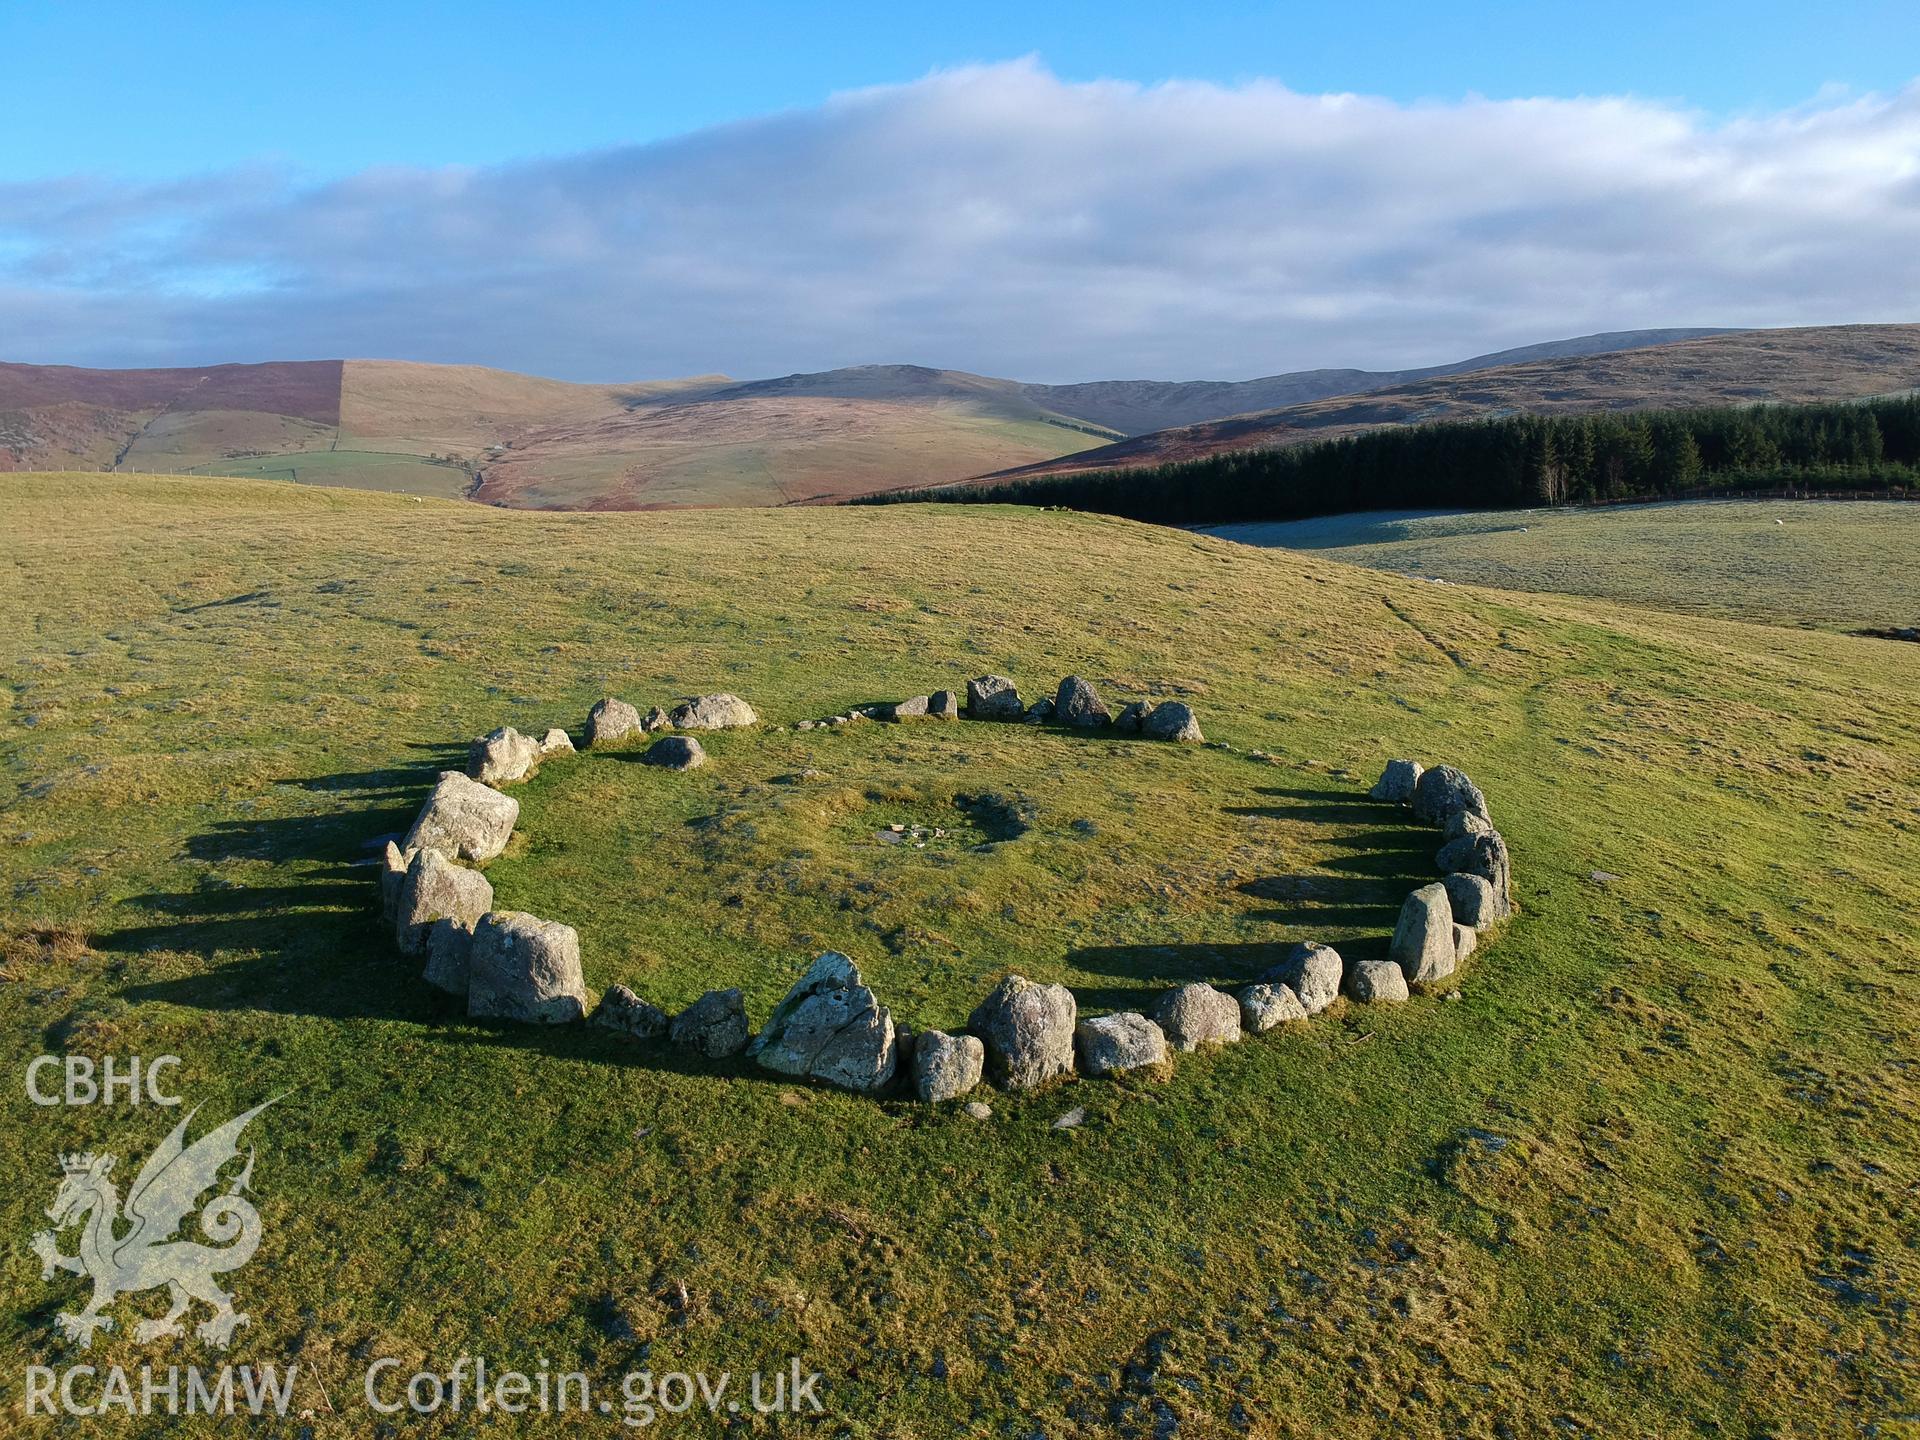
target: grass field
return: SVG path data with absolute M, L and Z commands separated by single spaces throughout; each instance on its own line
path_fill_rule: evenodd
M 950 480 L 1036 457 L 1048 457 L 1102 443 L 1101 436 L 1036 419 L 1000 414 L 965 403 L 926 404 L 899 400 L 777 395 L 658 407 L 642 406 L 604 423 L 543 431 L 492 462 L 476 498 L 521 509 L 599 509 L 771 505 L 868 493 L 921 482 Z
M 472 485 L 471 475 L 458 466 L 404 453 L 380 453 L 352 450 L 320 450 L 243 459 L 227 459 L 196 467 L 195 474 L 291 481 L 295 483 L 454 499 L 462 497 Z
M 555 516 L 240 480 L 10 477 L 0 653 L 12 707 L 0 757 L 0 882 L 10 896 L 0 1027 L 13 1073 L 42 1050 L 183 1055 L 180 1086 L 214 1118 L 291 1091 L 251 1132 L 267 1246 L 232 1285 L 252 1317 L 230 1359 L 299 1364 L 314 1435 L 472 1433 L 449 1417 L 382 1430 L 359 1399 L 369 1357 L 584 1370 L 819 1368 L 828 1435 L 1774 1435 L 1891 1434 L 1912 1421 L 1920 1031 L 1920 647 L 1417 580 L 1100 517 L 960 506 Z M 956 1024 L 1004 967 L 1067 979 L 1088 1011 L 1134 1001 L 1172 978 L 1239 979 L 1296 934 L 1377 935 L 1426 854 L 1400 817 L 1362 797 L 1387 755 L 1457 760 L 1481 781 L 1514 848 L 1522 916 L 1464 971 L 1461 1001 L 1341 1015 L 1179 1064 L 1169 1080 L 991 1096 L 995 1118 L 848 1097 L 583 1031 L 534 1032 L 466 1022 L 429 996 L 381 935 L 367 838 L 401 827 L 463 738 L 500 724 L 573 727 L 603 692 L 644 703 L 716 687 L 747 695 L 769 728 L 714 737 L 706 770 L 668 777 L 604 754 L 554 762 L 523 790 L 522 839 L 489 869 L 502 900 L 579 924 L 589 976 L 676 1004 L 707 984 L 741 983 L 757 1020 L 819 947 L 847 949 L 908 1022 Z M 801 733 L 772 727 L 992 670 L 1031 684 L 1077 670 L 1113 694 L 1185 695 L 1226 750 L 1188 750 L 968 723 Z M 146 1110 L 36 1110 L 15 1083 L 0 1118 L 11 1169 L 0 1226 L 22 1248 L 58 1182 L 57 1150 L 145 1151 L 173 1120 Z M 0 1274 L 0 1364 L 191 1362 L 200 1352 L 107 1334 L 83 1358 L 51 1333 L 75 1283 L 43 1284 L 24 1247 Z M 992 790 L 1026 804 L 1032 829 L 992 850 L 882 848 L 876 829 L 953 814 L 952 796 Z
M 1295 521 L 1209 527 L 1207 533 L 1249 544 L 1310 550 L 1328 558 L 1405 574 L 1508 589 L 1594 596 L 1656 608 L 1835 629 L 1920 625 L 1920 504 L 1865 501 L 1700 501 L 1602 508 L 1465 513 L 1361 513 Z

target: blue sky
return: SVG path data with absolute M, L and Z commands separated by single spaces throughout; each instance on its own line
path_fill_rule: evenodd
M 1304 92 L 1350 91 L 1402 100 L 1636 94 L 1727 113 L 1800 104 L 1833 85 L 1859 92 L 1900 88 L 1920 69 L 1920 5 L 1908 0 L 1816 4 L 1789 0 L 1444 4 L 1431 0 L 1353 0 L 1337 4 L 963 3 L 524 4 L 264 3 L 9 3 L 1 7 L 0 176 L 16 179 L 85 172 L 145 177 L 187 174 L 264 158 L 331 175 L 379 164 L 477 164 L 663 138 L 711 124 L 816 104 L 835 91 L 914 80 L 935 68 L 1036 56 L 1063 80 L 1270 79 Z
M 1321 366 L 1406 368 L 1579 333 L 1686 325 L 1775 326 L 1920 318 L 1920 4 L 1640 3 L 1233 5 L 504 5 L 33 4 L 0 2 L 0 359 L 107 366 L 365 356 L 483 364 L 574 379 L 776 374 L 862 363 L 921 363 L 1035 380 L 1239 378 Z

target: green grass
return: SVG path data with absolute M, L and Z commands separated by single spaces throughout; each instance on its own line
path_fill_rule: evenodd
M 1866 501 L 1701 501 L 1592 509 L 1449 513 L 1368 512 L 1298 521 L 1210 527 L 1208 532 L 1249 543 L 1314 550 L 1329 558 L 1407 574 L 1518 590 L 1586 595 L 1666 609 L 1835 629 L 1920 625 L 1920 504 Z
M 0 880 L 11 900 L 0 1023 L 13 1073 L 42 1050 L 184 1055 L 182 1087 L 214 1117 L 292 1090 L 256 1127 L 267 1249 L 232 1283 L 252 1317 L 231 1358 L 302 1363 L 316 1435 L 381 1433 L 357 1398 L 369 1356 L 584 1369 L 770 1367 L 797 1353 L 825 1372 L 830 1435 L 1151 1433 L 1162 1405 L 1192 1434 L 1391 1435 L 1820 1435 L 1894 1430 L 1912 1399 L 1920 971 L 1920 647 L 1422 582 L 1100 517 L 967 507 L 541 515 L 282 485 L 69 474 L 8 480 L 3 659 L 13 709 L 0 758 Z M 431 998 L 380 935 L 365 838 L 403 826 L 453 744 L 500 723 L 573 725 L 603 692 L 647 702 L 714 687 L 746 694 L 769 728 L 714 737 L 709 768 L 668 777 L 606 754 L 553 763 L 523 791 L 522 840 L 489 869 L 504 901 L 579 923 L 590 975 L 678 1003 L 707 981 L 745 985 L 757 1016 L 819 946 L 847 948 L 906 1020 L 953 1022 L 1008 965 L 1069 980 L 1091 1010 L 1196 972 L 1227 981 L 1293 934 L 1379 933 L 1379 901 L 1420 874 L 1405 822 L 1360 797 L 1387 755 L 1458 760 L 1484 785 L 1515 851 L 1522 917 L 1464 972 L 1462 1000 L 1339 1016 L 1178 1064 L 1169 1080 L 992 1097 L 995 1119 L 849 1097 L 598 1035 L 470 1024 Z M 773 727 L 992 669 L 1032 684 L 1078 670 L 1111 694 L 1184 694 L 1224 752 L 966 724 L 798 733 Z M 53 1191 L 59 1149 L 142 1150 L 172 1116 L 34 1109 L 15 1084 L 0 1134 L 15 1164 L 0 1224 L 22 1247 Z M 944 816 L 955 793 L 1024 796 L 1034 828 L 991 853 L 868 848 L 875 827 Z M 0 1275 L 4 1367 L 78 1360 L 49 1331 L 74 1286 L 44 1286 L 23 1250 Z M 200 1359 L 117 1332 L 84 1357 L 95 1364 Z M 1071 1104 L 1088 1109 L 1082 1130 L 1049 1128 Z M 444 1419 L 393 1433 L 468 1434 Z
M 196 467 L 195 474 L 291 481 L 306 485 L 338 487 L 453 499 L 462 497 L 473 483 L 470 475 L 459 466 L 401 453 L 343 450 L 318 450 L 241 459 L 225 459 Z
M 637 753 L 597 752 L 551 766 L 519 791 L 524 817 L 508 854 L 490 866 L 499 904 L 565 918 L 580 930 L 592 983 L 621 982 L 675 1010 L 721 981 L 744 988 L 752 1015 L 766 1015 L 795 978 L 795 960 L 830 947 L 854 954 L 905 1025 L 956 1029 L 1005 968 L 1070 986 L 1091 1009 L 1141 1008 L 1169 984 L 1226 975 L 1251 979 L 1278 962 L 1292 941 L 1322 937 L 1361 958 L 1381 958 L 1402 896 L 1430 876 L 1430 836 L 1333 785 L 1302 785 L 1293 771 L 1261 776 L 1242 755 L 1015 727 L 928 724 L 863 725 L 828 742 L 808 734 L 718 735 L 707 744 L 715 763 L 691 775 L 666 774 L 636 763 Z M 979 819 L 981 797 L 1029 817 L 1017 837 Z M 927 848 L 881 840 L 892 823 L 923 827 Z M 1241 804 L 1192 799 L 1240 793 Z

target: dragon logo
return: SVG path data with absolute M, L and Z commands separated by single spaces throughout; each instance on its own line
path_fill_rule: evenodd
M 224 1349 L 236 1328 L 249 1322 L 213 1278 L 244 1266 L 253 1257 L 262 1235 L 259 1214 L 241 1192 L 248 1189 L 254 1161 L 252 1150 L 225 1193 L 211 1198 L 199 1212 L 199 1224 L 213 1245 L 173 1237 L 202 1194 L 219 1184 L 219 1171 L 239 1155 L 236 1141 L 249 1123 L 280 1096 L 232 1119 L 188 1146 L 184 1135 L 198 1107 L 188 1113 L 145 1162 L 127 1194 L 123 1212 L 112 1174 L 116 1155 L 85 1153 L 62 1156 L 63 1178 L 53 1203 L 45 1212 L 54 1227 L 35 1234 L 31 1247 L 42 1263 L 43 1281 L 62 1269 L 92 1280 L 93 1293 L 84 1311 L 57 1315 L 60 1332 L 87 1349 L 96 1330 L 112 1330 L 114 1320 L 102 1311 L 118 1296 L 166 1286 L 171 1304 L 164 1318 L 141 1320 L 134 1333 L 140 1343 L 181 1334 L 180 1320 L 195 1299 L 214 1311 L 194 1329 L 203 1341 Z M 81 1227 L 77 1255 L 59 1254 L 56 1233 L 75 1223 Z

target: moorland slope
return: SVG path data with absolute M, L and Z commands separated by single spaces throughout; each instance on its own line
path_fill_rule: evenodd
M 1754 403 L 1841 400 L 1906 393 L 1920 386 L 1920 325 L 1901 324 L 1726 332 L 1657 346 L 1527 360 L 1385 387 L 1377 390 L 1158 431 L 1006 472 L 996 478 L 1148 467 L 1235 451 L 1283 448 L 1384 427 L 1524 414 L 1565 415 Z
M 302 1362 L 298 1401 L 354 1435 L 376 1429 L 356 1400 L 367 1355 L 442 1362 L 459 1353 L 585 1371 L 819 1368 L 830 1421 L 853 1434 L 1299 1434 L 1866 1434 L 1907 1413 L 1920 1246 L 1910 1193 L 1920 1116 L 1909 1038 L 1920 1029 L 1920 647 L 1414 580 L 1097 515 L 924 506 L 558 516 L 247 481 L 73 474 L 11 478 L 0 656 L 11 708 L 0 773 L 0 882 L 9 896 L 0 1036 L 13 1071 L 44 1049 L 182 1055 L 181 1086 L 215 1116 L 288 1092 L 250 1136 L 269 1249 L 235 1284 L 253 1317 L 235 1357 Z M 493 1029 L 439 1007 L 381 934 L 368 838 L 400 828 L 464 739 L 499 724 L 573 723 L 605 692 L 643 702 L 720 686 L 749 696 L 767 728 L 712 736 L 708 767 L 679 777 L 602 753 L 548 766 L 522 791 L 524 839 L 491 869 L 503 901 L 579 923 L 588 976 L 677 1006 L 709 984 L 739 984 L 758 1019 L 820 948 L 853 954 L 906 1025 L 955 1024 L 1003 968 L 1067 980 L 1087 1010 L 1139 1005 L 1176 979 L 1240 979 L 1302 934 L 1380 936 L 1431 844 L 1364 791 L 1387 755 L 1459 761 L 1481 781 L 1514 848 L 1521 917 L 1463 972 L 1461 998 L 1346 1015 L 1181 1062 L 1169 1080 L 992 1097 L 993 1119 L 842 1095 L 594 1032 Z M 1185 696 L 1221 750 L 1008 726 L 776 728 L 990 670 L 1043 686 L 1072 669 L 1111 693 Z M 151 1144 L 173 1117 L 33 1109 L 16 1095 L 0 1139 L 24 1164 L 0 1203 L 7 1234 L 40 1229 L 63 1149 Z M 871 831 L 986 789 L 1032 801 L 1030 835 L 961 854 L 871 845 Z M 0 1269 L 0 1350 L 11 1368 L 55 1354 L 50 1315 L 71 1297 L 20 1263 Z M 145 1359 L 122 1327 L 84 1357 L 101 1365 Z M 1019 583 L 979 584 L 982 555 Z
M 744 382 L 717 376 L 620 384 L 575 384 L 478 367 L 363 360 L 131 371 L 0 365 L 0 470 L 63 468 L 224 474 L 471 498 L 521 508 L 618 509 L 835 500 L 906 485 L 932 484 L 1051 458 L 1147 429 L 1545 354 L 1643 346 L 1701 332 L 1647 331 L 1581 337 L 1415 372 L 1312 371 L 1245 382 L 1132 381 L 1043 386 L 913 365 L 875 365 Z

